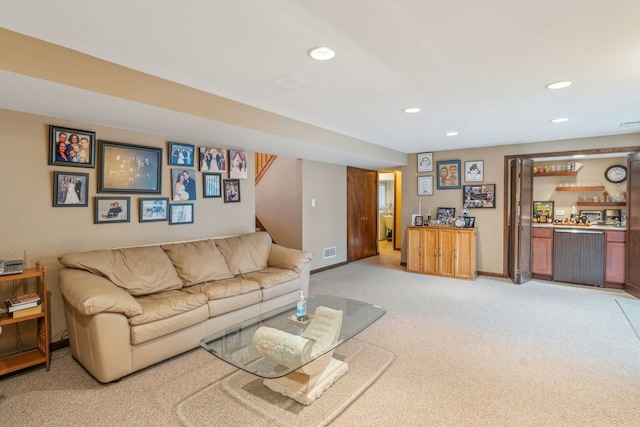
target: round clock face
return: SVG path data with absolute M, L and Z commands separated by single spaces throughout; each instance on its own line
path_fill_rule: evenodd
M 608 168 L 605 172 L 605 177 L 609 182 L 616 183 L 624 182 L 627 178 L 627 168 L 622 165 L 615 165 Z

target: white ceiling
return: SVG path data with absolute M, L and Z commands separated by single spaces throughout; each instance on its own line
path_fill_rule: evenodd
M 54 43 L 108 61 L 402 153 L 410 153 L 640 132 L 640 128 L 619 127 L 621 122 L 640 121 L 640 0 L 548 0 L 528 1 L 496 0 L 447 2 L 431 0 L 333 0 L 317 1 L 283 0 L 114 0 L 99 2 L 81 0 L 0 0 L 0 25 L 6 29 Z M 0 107 L 166 135 L 179 135 L 185 140 L 202 140 L 214 127 L 231 146 L 241 138 L 247 149 L 256 150 L 252 143 L 261 139 L 260 150 L 281 155 L 285 149 L 296 157 L 360 166 L 383 167 L 398 164 L 397 159 L 363 159 L 358 150 L 325 149 L 303 140 L 259 133 L 136 103 L 0 70 Z M 309 47 L 328 45 L 338 52 L 333 61 L 312 61 L 306 54 Z M 59 99 L 93 98 L 101 108 L 62 106 Z M 570 88 L 552 91 L 545 88 L 546 83 L 567 79 L 576 82 Z M 423 109 L 410 116 L 401 110 L 414 105 Z M 567 123 L 551 124 L 551 118 L 570 117 Z M 444 136 L 447 131 L 460 132 L 456 137 Z

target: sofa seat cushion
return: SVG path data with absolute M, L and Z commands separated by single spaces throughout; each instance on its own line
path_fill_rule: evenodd
M 150 323 L 158 320 L 170 318 L 182 313 L 191 311 L 206 304 L 208 300 L 206 295 L 199 293 L 188 293 L 177 290 L 173 290 L 147 296 L 137 297 L 136 300 L 143 309 L 143 313 L 133 316 L 129 318 L 129 324 L 133 326 Z
M 134 296 L 150 294 L 169 290 L 182 288 L 183 284 L 168 256 L 160 246 L 145 246 L 119 249 L 88 251 L 88 252 L 66 254 L 60 257 L 59 261 L 66 267 L 82 269 L 107 278 L 115 284 Z
M 241 276 L 238 276 L 234 278 L 207 282 L 190 286 L 184 290 L 189 293 L 205 294 L 209 300 L 216 300 L 241 295 L 261 290 L 259 284 L 255 281 L 246 279 Z
M 179 313 L 171 317 L 165 318 L 139 325 L 131 326 L 130 332 L 131 345 L 139 345 L 158 338 L 166 339 L 170 334 L 178 332 L 188 328 L 198 328 L 209 318 L 209 310 L 206 304 L 185 312 Z
M 231 272 L 235 275 L 261 270 L 267 266 L 271 245 L 271 236 L 265 232 L 256 232 L 228 238 L 215 240 L 217 247 L 223 255 Z
M 227 265 L 224 257 L 218 249 L 214 240 L 211 239 L 207 240 L 161 245 L 162 249 L 166 252 L 183 282 L 185 286 L 188 286 L 209 281 L 230 278 L 234 276 Z
M 265 289 L 281 285 L 300 277 L 300 274 L 292 270 L 269 267 L 252 273 L 243 274 L 244 278 L 257 282 L 260 286 L 261 289 Z

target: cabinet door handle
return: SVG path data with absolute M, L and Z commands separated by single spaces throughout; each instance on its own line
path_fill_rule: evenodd
M 457 259 L 457 249 L 454 249 L 454 258 Z

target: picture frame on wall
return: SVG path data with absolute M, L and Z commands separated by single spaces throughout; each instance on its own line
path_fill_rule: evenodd
M 99 149 L 98 193 L 138 193 L 161 194 L 161 174 L 162 148 L 143 146 L 117 142 L 99 140 Z
M 166 221 L 168 220 L 169 204 L 169 198 L 139 198 L 139 222 L 155 222 Z
M 224 203 L 235 203 L 241 201 L 240 192 L 240 183 L 239 179 L 224 179 Z
M 194 167 L 195 148 L 194 145 L 176 142 L 169 142 L 168 159 L 168 164 L 171 166 Z
M 130 197 L 94 197 L 94 224 L 117 223 L 130 222 Z
M 197 199 L 196 191 L 195 172 L 195 169 L 172 168 L 171 170 L 172 186 L 172 200 L 175 202 L 192 201 Z
M 465 164 L 465 182 L 483 182 L 483 161 L 466 161 Z
M 91 168 L 95 168 L 95 156 L 96 132 L 76 129 L 49 125 L 49 165 Z
M 199 147 L 199 159 L 200 171 L 205 173 L 212 172 L 221 173 L 226 174 L 228 169 L 227 156 L 227 150 L 209 147 Z
M 461 189 L 460 176 L 460 167 L 461 163 L 460 160 L 449 160 L 447 161 L 437 161 L 437 168 L 438 178 L 437 185 L 437 189 Z
M 218 198 L 222 197 L 222 181 L 221 174 L 217 173 L 204 173 L 203 176 L 203 186 L 204 192 L 203 196 L 206 198 Z
M 229 150 L 229 178 L 240 179 L 248 179 L 247 164 L 247 153 L 244 151 Z
M 433 195 L 433 176 L 420 176 L 417 178 L 418 182 L 418 189 L 417 193 L 419 196 L 428 195 Z
M 425 172 L 433 172 L 433 152 L 427 152 L 425 153 L 419 153 L 417 156 L 417 169 L 418 173 Z
M 496 184 L 479 184 L 477 185 L 464 185 L 463 190 L 463 209 L 484 208 L 495 208 L 496 204 L 495 205 Z
M 53 207 L 88 207 L 88 192 L 89 174 L 85 173 L 71 173 L 59 171 L 53 171 Z
M 169 225 L 184 224 L 189 224 L 194 223 L 194 203 L 171 203 L 170 208 Z

